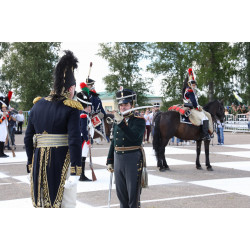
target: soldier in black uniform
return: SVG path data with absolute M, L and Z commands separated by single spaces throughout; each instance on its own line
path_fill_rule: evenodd
M 144 118 L 134 116 L 134 113 L 130 112 L 124 116 L 116 112 L 114 116 L 115 121 L 113 129 L 113 139 L 109 151 L 107 161 L 107 165 L 110 172 L 114 171 L 116 183 L 116 190 L 120 203 L 120 208 L 135 208 L 140 207 L 141 178 L 143 163 L 143 150 L 141 146 L 145 129 L 145 122 Z M 134 91 L 127 89 L 122 89 L 115 94 L 118 102 L 120 112 L 123 112 L 132 108 L 136 99 L 136 95 Z
M 94 86 L 95 80 L 88 78 L 86 80 L 87 87 L 89 88 L 89 98 L 92 104 L 92 109 L 91 113 L 92 119 L 96 114 L 102 122 L 102 123 L 94 128 L 97 130 L 105 137 L 104 124 L 103 119 L 107 118 L 106 117 L 106 113 L 103 107 L 101 99 L 100 100 L 99 95 L 100 94 L 96 93 Z M 100 139 L 98 138 L 96 139 L 99 139 L 98 144 L 100 143 Z
M 88 97 L 84 92 L 85 91 L 80 91 L 82 92 L 77 93 L 77 99 L 82 105 L 84 109 L 81 113 L 80 116 L 80 129 L 82 141 L 82 161 L 81 159 L 82 172 L 79 181 L 92 181 L 86 177 L 85 174 L 85 167 L 86 157 L 88 156 L 89 148 L 91 145 L 89 135 L 89 130 L 88 126 L 91 122 L 89 115 L 89 114 L 91 111 L 91 107 L 92 105 Z
M 79 102 L 72 100 L 75 92 L 75 88 L 76 84 L 74 74 L 74 70 L 77 66 L 78 61 L 71 51 L 65 51 L 65 55 L 60 60 L 55 68 L 54 79 L 54 88 L 50 95 L 44 98 L 38 97 L 34 99 L 34 105 L 30 112 L 28 124 L 24 140 L 28 159 L 27 168 L 28 173 L 31 173 L 30 177 L 32 202 L 34 207 L 49 207 L 47 208 L 71 207 L 76 205 L 76 187 L 73 193 L 67 191 L 66 184 L 68 182 L 76 184 L 77 178 L 70 178 L 70 174 L 76 176 L 81 175 L 81 147 L 80 124 L 80 119 L 79 110 L 83 109 Z M 72 199 L 70 204 L 66 202 L 67 198 Z M 65 197 L 70 194 L 73 197 Z M 33 143 L 33 135 L 35 139 Z

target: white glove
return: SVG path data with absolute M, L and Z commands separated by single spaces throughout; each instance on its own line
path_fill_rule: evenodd
M 107 166 L 107 170 L 112 173 L 113 171 L 114 173 L 114 168 L 113 164 L 108 164 Z
M 65 182 L 65 183 L 64 187 L 68 189 L 72 188 L 73 186 L 77 185 L 77 181 L 79 180 L 80 176 L 70 176 Z
M 123 115 L 119 115 L 118 112 L 114 112 L 114 118 L 118 125 L 123 119 Z
M 196 107 L 198 108 L 198 111 L 202 111 L 203 110 L 201 106 Z

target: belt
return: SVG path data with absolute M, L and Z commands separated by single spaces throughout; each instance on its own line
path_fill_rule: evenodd
M 143 166 L 146 167 L 146 158 L 144 148 L 141 146 L 132 146 L 128 147 L 115 147 L 116 152 L 117 151 L 121 151 L 125 152 L 123 151 L 128 151 L 140 149 L 142 153 L 143 159 Z
M 34 147 L 40 148 L 43 147 L 53 147 L 68 146 L 68 135 L 66 134 L 36 134 L 33 139 Z
M 140 146 L 132 146 L 128 147 L 115 147 L 115 150 L 118 151 L 128 151 L 140 149 L 143 147 Z

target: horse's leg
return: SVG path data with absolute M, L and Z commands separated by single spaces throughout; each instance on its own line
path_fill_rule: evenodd
M 206 162 L 207 170 L 209 171 L 213 171 L 213 169 L 211 165 L 210 166 L 209 154 L 209 150 L 210 140 L 205 140 L 204 143 L 205 150 Z
M 159 167 L 159 171 L 161 172 L 165 172 L 166 170 L 170 170 L 168 165 L 167 164 L 165 157 L 165 148 L 168 143 L 168 140 L 170 139 L 164 139 L 166 138 L 162 139 L 161 146 L 160 145 L 158 156 L 157 167 Z
M 196 151 L 197 155 L 196 160 L 196 168 L 199 170 L 203 169 L 202 168 L 200 162 L 200 158 L 201 146 L 202 140 L 197 140 L 196 143 Z
M 168 145 L 169 139 L 165 139 L 163 142 L 164 147 L 163 150 L 162 154 L 163 160 L 163 166 L 165 170 L 170 170 L 170 169 L 166 161 L 165 152 L 165 147 Z

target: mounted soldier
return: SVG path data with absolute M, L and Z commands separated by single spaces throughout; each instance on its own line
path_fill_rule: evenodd
M 202 122 L 201 124 L 202 130 L 202 137 L 201 139 L 205 140 L 209 140 L 212 138 L 211 137 L 208 130 L 209 128 L 209 120 L 202 108 L 199 104 L 198 102 L 197 91 L 197 83 L 195 79 L 194 73 L 191 67 L 188 70 L 188 75 L 185 80 L 184 83 L 182 94 L 183 96 L 184 106 L 187 107 L 193 108 L 201 113 L 198 114 Z

